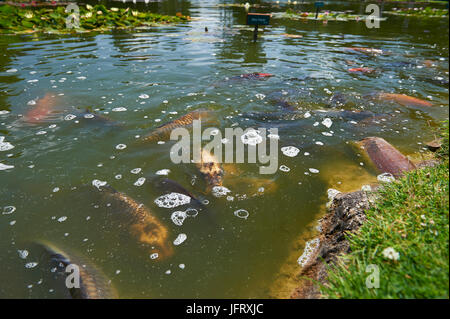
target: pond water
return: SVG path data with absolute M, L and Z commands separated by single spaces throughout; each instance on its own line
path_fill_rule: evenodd
M 258 41 L 253 43 L 253 28 L 245 26 L 246 12 L 244 7 L 218 5 L 228 1 L 165 1 L 148 5 L 114 2 L 110 5 L 124 7 L 130 5 L 170 14 L 180 12 L 193 18 L 191 22 L 130 32 L 113 32 L 58 36 L 45 34 L 3 35 L 0 39 L 0 164 L 14 167 L 0 170 L 0 297 L 35 298 L 61 298 L 66 292 L 52 281 L 42 253 L 32 243 L 37 240 L 44 240 L 78 255 L 102 271 L 122 298 L 239 298 L 268 297 L 271 285 L 290 252 L 291 243 L 316 221 L 329 187 L 348 190 L 376 180 L 377 173 L 349 143 L 367 136 L 381 136 L 406 154 L 424 153 L 424 142 L 433 139 L 433 128 L 448 116 L 448 19 L 388 16 L 379 29 L 368 29 L 363 22 L 328 22 L 272 18 L 271 25 L 260 29 Z M 224 185 L 231 190 L 230 197 L 216 198 L 206 191 L 205 183 L 195 164 L 172 164 L 169 152 L 174 142 L 139 144 L 137 136 L 144 136 L 160 125 L 198 108 L 213 109 L 217 127 L 222 130 L 227 127 L 279 128 L 279 147 L 294 146 L 301 151 L 292 158 L 279 151 L 279 166 L 284 165 L 291 170 L 260 176 L 257 164 L 225 165 Z M 152 249 L 139 244 L 121 223 L 122 219 L 110 213 L 116 203 L 106 203 L 91 184 L 93 180 L 107 181 L 113 188 L 146 205 L 168 230 L 167 245 L 174 249 L 171 257 L 151 259 Z M 207 203 L 196 218 L 188 218 L 180 227 L 171 221 L 173 211 L 188 209 L 190 205 L 170 209 L 158 207 L 153 200 L 169 191 L 156 187 L 152 179 L 158 170 L 170 169 L 168 176 Z M 431 102 L 432 106 L 406 106 L 373 98 L 377 92 L 402 93 Z M 47 94 L 44 104 L 54 107 L 55 113 L 40 122 L 25 121 L 24 116 Z M 323 9 L 365 11 L 359 3 L 326 3 Z M 339 110 L 360 110 L 374 112 L 375 120 L 355 118 Z M 346 50 L 346 46 L 382 49 L 387 54 L 375 55 Z M 254 72 L 274 74 L 268 79 L 231 79 L 235 76 Z M 282 3 L 277 7 L 260 7 L 256 12 L 285 12 L 286 6 Z M 361 66 L 374 69 L 372 74 L 350 73 L 347 69 Z M 79 114 L 87 109 L 107 119 L 101 120 L 84 118 Z M 171 244 L 180 233 L 188 237 L 179 246 Z M 141 176 L 147 178 L 142 186 L 134 185 Z M 18 250 L 28 250 L 28 257 L 21 258 Z M 303 3 L 303 7 L 313 11 L 313 3 Z M 283 34 L 303 35 L 297 39 Z

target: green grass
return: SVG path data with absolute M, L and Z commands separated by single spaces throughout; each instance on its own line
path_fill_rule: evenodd
M 329 269 L 329 283 L 321 288 L 323 295 L 329 298 L 449 298 L 449 178 L 448 145 L 448 120 L 444 125 L 442 131 L 444 146 L 436 156 L 443 161 L 437 166 L 407 173 L 404 178 L 385 186 L 378 201 L 373 208 L 366 212 L 367 221 L 356 234 L 347 234 L 352 253 L 341 257 L 338 265 Z M 366 272 L 366 267 L 372 264 L 379 268 L 379 288 L 367 288 L 366 280 L 372 271 Z M 382 251 L 391 246 L 399 255 L 399 260 L 392 260 L 383 256 Z

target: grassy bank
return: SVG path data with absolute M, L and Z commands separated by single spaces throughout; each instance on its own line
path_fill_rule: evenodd
M 76 28 L 68 27 L 66 23 L 68 18 L 73 25 L 76 21 L 68 16 L 73 12 L 66 12 L 66 6 L 48 7 L 21 7 L 4 4 L 0 6 L 0 33 L 18 33 L 41 32 L 61 33 L 91 31 L 101 31 L 113 29 L 127 29 L 148 26 L 154 24 L 182 22 L 191 19 L 179 13 L 175 16 L 160 15 L 155 13 L 138 11 L 130 9 L 107 8 L 103 5 L 87 6 L 79 6 L 79 22 Z
M 407 173 L 404 178 L 385 186 L 381 192 L 379 201 L 372 210 L 367 211 L 367 221 L 356 234 L 347 235 L 352 253 L 342 257 L 338 266 L 329 270 L 329 284 L 321 288 L 323 296 L 330 298 L 449 298 L 449 199 L 448 122 L 443 127 L 444 142 L 442 148 L 436 155 L 442 162 L 437 166 Z M 373 268 L 365 268 L 370 265 L 376 265 L 379 270 L 379 288 L 367 288 L 366 280 L 375 285 Z

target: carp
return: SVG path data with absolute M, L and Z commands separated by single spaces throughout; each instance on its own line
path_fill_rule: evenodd
M 421 99 L 409 96 L 404 94 L 384 93 L 379 93 L 376 97 L 380 100 L 389 101 L 393 101 L 401 105 L 406 106 L 424 106 L 429 107 L 433 104 L 429 102 Z
M 400 177 L 405 172 L 415 169 L 416 167 L 408 158 L 401 153 L 394 147 L 382 138 L 376 137 L 369 137 L 361 140 L 357 143 L 364 149 L 371 161 L 381 173 L 389 173 L 396 177 Z
M 353 51 L 360 53 L 372 55 L 379 55 L 384 54 L 383 50 L 379 49 L 370 48 L 358 47 L 346 47 L 345 49 Z
M 145 205 L 137 202 L 132 198 L 116 190 L 109 186 L 104 186 L 98 188 L 108 200 L 112 200 L 116 201 L 111 206 L 115 207 L 116 203 L 121 213 L 128 215 L 129 220 L 128 227 L 131 233 L 138 241 L 140 243 L 150 247 L 152 254 L 156 253 L 159 259 L 163 259 L 169 257 L 173 254 L 173 249 L 168 243 L 169 231 Z
M 53 95 L 47 92 L 43 97 L 35 101 L 34 107 L 30 110 L 24 115 L 24 120 L 29 123 L 36 124 L 41 122 L 46 119 L 50 117 L 51 113 L 53 113 L 56 105 L 58 104 L 58 99 Z
M 171 133 L 173 129 L 184 127 L 191 127 L 194 120 L 199 120 L 204 121 L 202 120 L 211 121 L 211 111 L 203 109 L 199 109 L 188 113 L 174 120 L 159 126 L 151 133 L 143 137 L 141 140 L 145 142 L 154 142 L 160 140 L 166 140 L 170 138 Z
M 360 67 L 356 68 L 351 68 L 347 70 L 348 72 L 355 73 L 365 73 L 370 74 L 375 72 L 375 69 L 364 67 Z
M 208 190 L 210 190 L 214 187 L 218 186 L 222 186 L 223 182 L 223 175 L 224 173 L 221 165 L 218 161 L 216 157 L 208 151 L 202 148 L 201 153 L 201 158 L 200 162 L 196 164 L 199 170 L 204 177 L 208 187 Z
M 72 298 L 77 299 L 113 299 L 118 298 L 117 293 L 104 274 L 95 266 L 85 260 L 86 259 L 73 254 L 69 254 L 57 247 L 45 241 L 39 241 L 35 243 L 43 248 L 49 256 L 52 262 L 56 262 L 60 271 L 69 276 L 70 272 L 66 272 L 66 267 L 70 265 L 74 265 L 78 266 L 79 272 L 79 288 L 68 288 Z

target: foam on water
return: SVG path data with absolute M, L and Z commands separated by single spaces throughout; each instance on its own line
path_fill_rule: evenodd
M 143 185 L 145 183 L 146 179 L 147 178 L 142 177 L 141 178 L 137 178 L 139 179 L 134 183 L 134 186 L 138 186 L 138 187 Z
M 167 194 L 159 197 L 154 201 L 157 206 L 165 208 L 172 208 L 190 203 L 191 199 L 191 197 L 186 195 L 174 192 Z
M 214 186 L 212 189 L 212 194 L 216 197 L 220 197 L 224 196 L 232 191 L 229 190 L 229 189 L 223 186 Z
M 92 185 L 99 189 L 100 191 L 100 187 L 102 187 L 108 184 L 107 183 L 106 181 L 102 181 L 95 179 L 92 181 Z
M 122 150 L 126 148 L 127 146 L 124 144 L 119 144 L 114 147 L 118 150 Z
M 14 148 L 14 144 L 13 146 L 11 143 L 3 141 L 5 140 L 5 138 L 4 136 L 0 136 L 0 151 L 6 151 L 10 150 Z
M 249 212 L 247 210 L 243 209 L 239 209 L 235 211 L 234 210 L 234 215 L 237 217 L 244 219 L 247 219 L 249 216 Z
M 284 172 L 289 172 L 290 170 L 290 168 L 285 165 L 281 165 L 279 168 L 279 170 L 283 171 Z
M 29 253 L 27 250 L 20 250 L 16 251 L 18 252 L 20 258 L 22 259 L 26 259 L 28 257 Z
M 3 170 L 11 169 L 15 167 L 12 165 L 8 165 L 1 163 L 0 164 L 0 171 Z
M 293 157 L 297 156 L 300 150 L 296 147 L 292 146 L 285 146 L 287 147 L 282 147 L 281 150 L 284 155 L 289 157 Z
M 113 108 L 112 111 L 115 112 L 123 112 L 128 110 L 124 107 L 115 107 L 117 108 Z
M 187 239 L 187 235 L 183 233 L 180 233 L 177 237 L 173 242 L 174 245 L 177 246 L 181 244 Z
M 66 115 L 66 117 L 65 115 L 64 120 L 68 121 L 72 120 L 76 118 L 76 115 L 70 114 Z
M 257 130 L 253 129 L 249 129 L 248 131 L 241 136 L 241 140 L 243 144 L 254 145 L 256 145 L 262 142 L 263 138 L 262 137 Z
M 176 211 L 172 213 L 171 218 L 171 219 L 175 225 L 180 226 L 182 226 L 184 222 L 187 217 L 186 212 L 184 211 Z
M 152 259 L 153 260 L 158 258 L 159 254 L 158 256 L 158 253 L 154 253 L 149 256 L 151 260 Z
M 311 240 L 306 243 L 305 248 L 303 254 L 299 257 L 297 261 L 300 266 L 303 267 L 307 264 L 311 256 L 316 250 L 319 247 L 320 241 L 319 237 Z
M 319 173 L 319 170 L 314 168 L 309 168 L 309 170 L 311 173 L 315 173 L 315 174 Z
M 325 118 L 321 123 L 328 128 L 330 128 L 331 127 L 333 123 L 331 119 L 329 118 Z
M 16 207 L 12 206 L 5 206 L 3 209 L 2 215 L 8 215 L 14 213 L 16 211 Z
M 35 267 L 39 264 L 36 262 L 30 262 L 25 264 L 25 268 L 30 269 Z
M 156 173 L 156 175 L 163 175 L 167 176 L 170 172 L 170 169 L 160 169 L 162 170 L 158 170 Z

